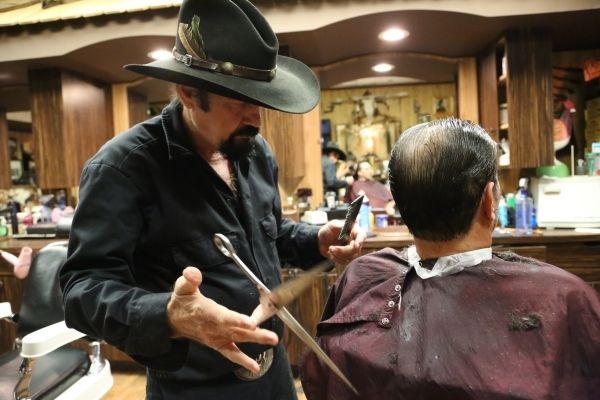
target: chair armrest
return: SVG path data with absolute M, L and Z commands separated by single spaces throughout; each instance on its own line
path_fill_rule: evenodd
M 74 329 L 68 328 L 63 320 L 33 332 L 23 337 L 22 341 L 21 356 L 27 358 L 33 358 L 42 356 L 62 346 L 85 336 L 86 335 Z
M 11 305 L 9 302 L 3 302 L 1 303 L 0 304 L 0 319 L 2 318 L 6 318 L 14 316 L 13 315 Z

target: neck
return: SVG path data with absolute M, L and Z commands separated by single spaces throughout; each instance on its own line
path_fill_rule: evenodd
M 216 145 L 207 139 L 200 128 L 193 119 L 188 109 L 184 108 L 182 113 L 183 121 L 185 127 L 189 138 L 197 154 L 209 162 L 220 154 Z
M 422 239 L 415 237 L 414 239 L 417 252 L 422 259 L 426 259 L 437 258 L 454 254 L 466 252 L 484 248 L 490 247 L 492 243 L 492 237 L 491 230 L 478 224 L 474 224 L 466 235 L 462 237 L 448 241 L 431 241 Z

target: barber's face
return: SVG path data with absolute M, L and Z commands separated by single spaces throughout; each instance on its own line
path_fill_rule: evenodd
M 192 117 L 197 134 L 201 135 L 205 141 L 209 142 L 215 149 L 221 151 L 226 158 L 233 159 L 239 159 L 248 155 L 254 147 L 255 137 L 258 133 L 261 121 L 259 106 L 215 94 L 209 93 L 208 98 L 209 110 L 204 112 L 197 103 L 191 110 Z

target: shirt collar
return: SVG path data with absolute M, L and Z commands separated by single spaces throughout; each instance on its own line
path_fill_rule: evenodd
M 426 279 L 438 276 L 441 277 L 458 273 L 467 268 L 479 265 L 481 262 L 492 259 L 492 252 L 491 247 L 455 254 L 438 258 L 431 270 L 421 266 L 421 259 L 416 250 L 414 245 L 408 248 L 407 253 L 409 265 L 414 268 L 418 276 L 422 279 Z
M 161 114 L 161 122 L 165 136 L 169 160 L 181 157 L 189 156 L 195 154 L 193 150 L 190 142 L 187 136 L 187 131 L 183 123 L 182 116 L 182 106 L 178 101 L 174 101 L 164 108 Z

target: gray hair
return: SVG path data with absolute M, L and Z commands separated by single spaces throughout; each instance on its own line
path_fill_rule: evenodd
M 447 118 L 413 126 L 401 134 L 392 151 L 389 166 L 390 186 L 394 199 L 402 217 L 413 235 L 418 238 L 435 241 L 448 241 L 465 235 L 471 226 L 485 187 L 490 181 L 495 183 L 497 197 L 497 145 L 483 128 L 473 123 L 455 118 Z

